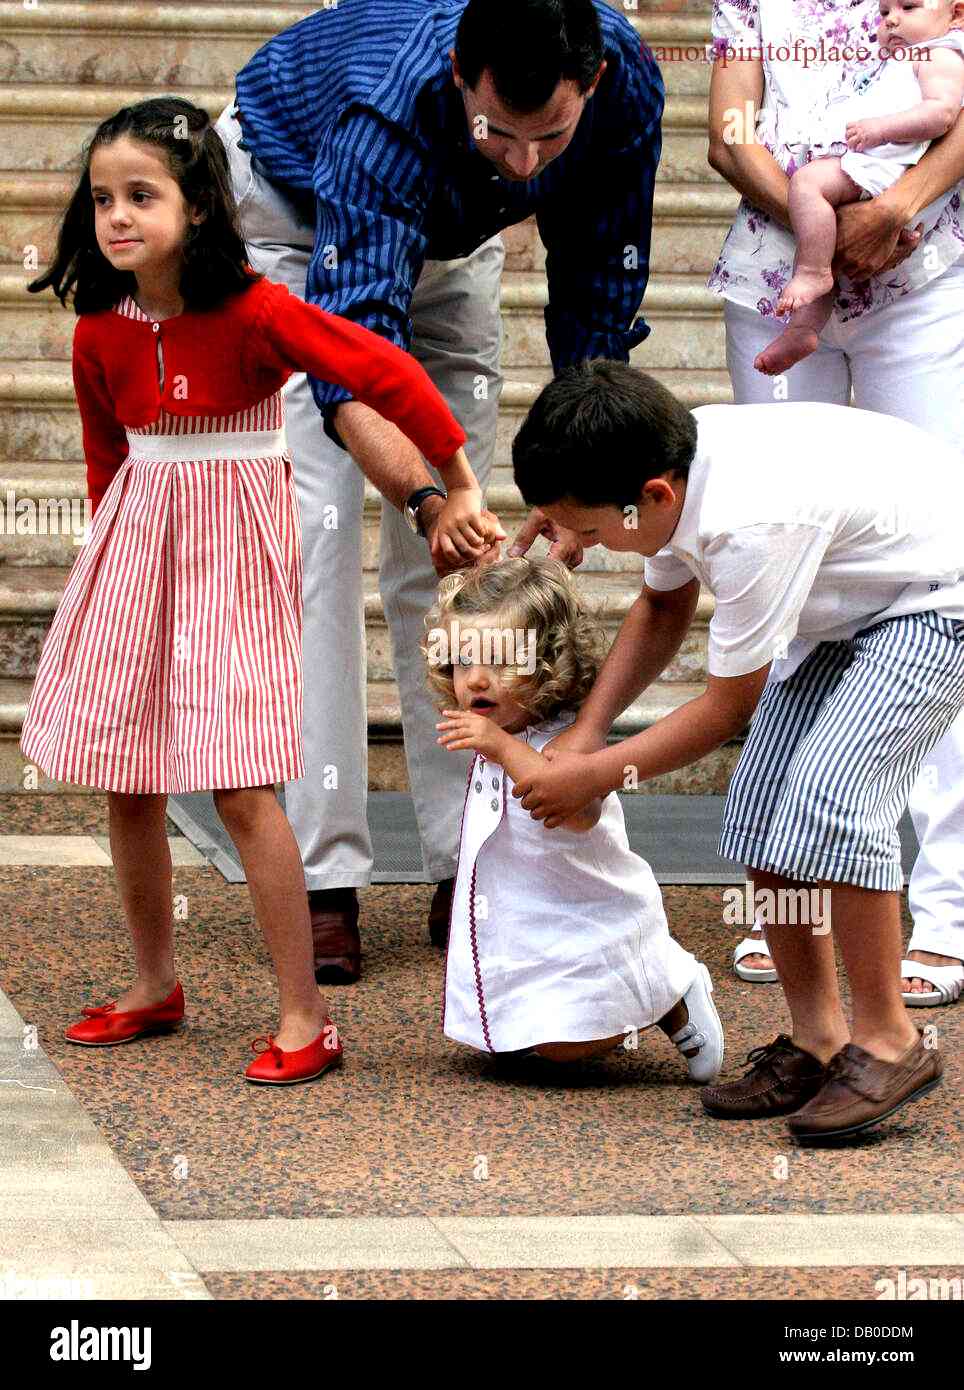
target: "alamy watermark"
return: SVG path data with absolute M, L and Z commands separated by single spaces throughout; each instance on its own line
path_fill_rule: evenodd
M 827 935 L 831 930 L 831 888 L 757 888 L 750 879 L 743 886 L 723 889 L 723 925 L 747 927 L 779 925 L 800 925 L 809 927 L 813 935 Z
M 84 545 L 89 535 L 92 514 L 90 498 L 48 498 L 18 497 L 12 489 L 8 489 L 0 502 L 0 534 L 15 537 L 53 536 L 70 537 L 75 545 Z
M 457 665 L 474 666 L 510 666 L 532 676 L 536 668 L 538 635 L 535 629 L 486 627 L 479 629 L 472 627 L 463 631 L 457 619 L 448 627 L 432 628 L 427 635 L 426 658 L 430 665 L 444 667 Z

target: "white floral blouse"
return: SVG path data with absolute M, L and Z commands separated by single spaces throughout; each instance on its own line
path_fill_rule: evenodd
M 730 48 L 736 55 L 761 57 L 766 82 L 756 136 L 788 174 L 815 156 L 806 133 L 824 127 L 827 108 L 873 81 L 883 65 L 877 54 L 878 0 L 714 0 L 712 32 L 716 60 Z M 707 286 L 727 298 L 772 317 L 781 291 L 793 272 L 794 238 L 790 231 L 743 198 Z M 964 255 L 963 180 L 928 209 L 941 211 L 935 223 L 926 231 L 914 253 L 896 267 L 859 284 L 840 278 L 834 313 L 841 323 L 885 306 L 927 283 Z

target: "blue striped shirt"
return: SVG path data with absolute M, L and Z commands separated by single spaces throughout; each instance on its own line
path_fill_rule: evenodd
M 648 279 L 654 181 L 660 153 L 664 87 L 657 63 L 628 21 L 597 0 L 608 66 L 567 148 L 534 179 L 518 183 L 503 179 L 473 145 L 461 95 L 453 81 L 449 54 L 466 0 L 340 0 L 336 8 L 321 9 L 268 41 L 238 74 L 236 87 L 246 146 L 270 179 L 314 195 L 317 230 L 305 288 L 306 300 L 363 324 L 407 349 L 411 341 L 410 301 L 424 260 L 465 257 L 497 232 L 534 214 L 547 252 L 548 305 L 545 311 L 547 339 L 554 370 L 597 356 L 624 361 L 651 330 L 637 314 Z M 315 401 L 326 416 L 350 395 L 344 389 L 310 378 Z

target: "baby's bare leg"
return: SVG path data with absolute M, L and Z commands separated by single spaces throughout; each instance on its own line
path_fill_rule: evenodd
M 797 243 L 794 274 L 777 303 L 777 314 L 790 313 L 828 294 L 834 288 L 831 267 L 837 236 L 836 207 L 859 200 L 860 188 L 842 169 L 839 157 L 815 160 L 797 171 L 790 180 L 788 198 L 790 217 Z
M 550 1042 L 536 1046 L 533 1051 L 550 1060 L 564 1062 L 591 1058 L 605 1054 L 625 1042 L 627 1034 L 621 1034 L 614 1037 L 583 1042 Z
M 754 367 L 763 374 L 780 375 L 816 350 L 819 342 L 819 334 L 831 315 L 835 295 L 831 292 L 794 310 L 784 331 L 755 358 Z

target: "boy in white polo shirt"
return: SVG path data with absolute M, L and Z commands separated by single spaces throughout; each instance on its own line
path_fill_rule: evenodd
M 585 544 L 646 555 L 645 583 L 576 722 L 546 754 L 553 765 L 515 785 L 524 807 L 552 828 L 600 795 L 625 787 L 630 768 L 639 782 L 694 762 L 753 724 L 725 804 L 720 854 L 743 862 L 757 888 L 796 891 L 809 884 L 831 889 L 832 926 L 852 985 L 853 1017 L 849 1030 L 839 1001 L 832 936 L 795 925 L 768 925 L 767 939 L 793 1019 L 793 1033 L 755 1051 L 746 1077 L 702 1092 L 708 1112 L 729 1119 L 791 1114 L 790 1129 L 802 1140 L 834 1137 L 864 1130 L 939 1083 L 943 1063 L 910 1022 L 900 995 L 902 873 L 897 825 L 921 763 L 964 705 L 964 474 L 957 453 L 932 435 L 894 417 L 815 402 L 686 408 L 655 380 L 623 364 L 599 361 L 563 371 L 537 399 L 514 444 L 515 479 L 525 499 L 558 525 L 579 531 Z M 694 615 L 701 581 L 714 595 L 707 690 L 640 734 L 607 749 L 610 724 L 662 672 L 679 648 Z

